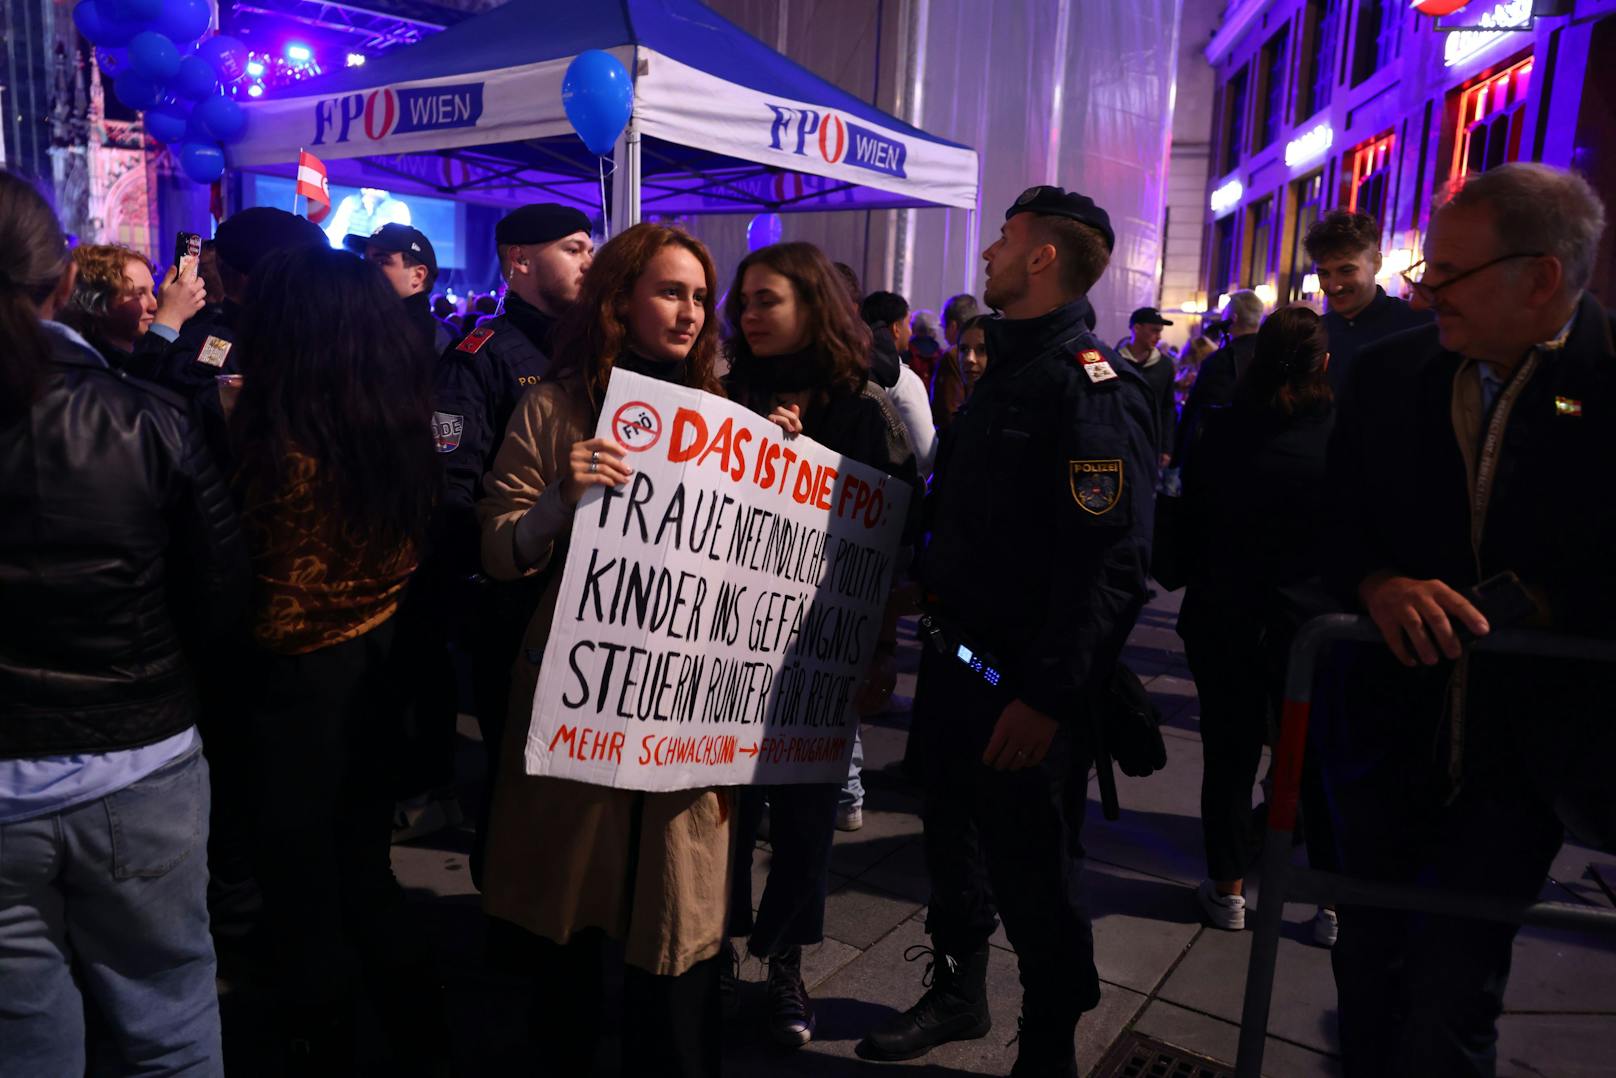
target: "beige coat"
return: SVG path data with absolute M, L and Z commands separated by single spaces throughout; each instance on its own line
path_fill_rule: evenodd
M 522 765 L 539 665 L 550 629 L 561 580 L 556 572 L 532 617 L 513 671 L 511 705 L 494 792 L 484 875 L 485 911 L 560 943 L 581 929 L 599 928 L 625 943 L 627 962 L 656 974 L 676 975 L 718 952 L 725 935 L 731 843 L 730 793 L 717 789 L 645 794 L 526 774 Z M 544 570 L 556 552 L 554 545 L 531 566 L 516 565 L 514 533 L 517 522 L 565 466 L 572 443 L 592 436 L 592 411 L 580 378 L 539 384 L 523 397 L 513 414 L 478 507 L 484 569 L 497 580 L 512 580 Z M 638 853 L 630 848 L 638 819 Z

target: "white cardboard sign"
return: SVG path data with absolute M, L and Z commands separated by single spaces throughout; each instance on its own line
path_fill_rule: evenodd
M 628 789 L 662 791 L 713 786 L 844 781 L 857 725 L 852 700 L 873 657 L 908 506 L 908 487 L 717 396 L 618 370 L 613 373 L 596 433 L 624 445 L 634 476 L 620 489 L 591 488 L 577 508 L 554 620 L 535 693 L 525 764 L 527 772 Z

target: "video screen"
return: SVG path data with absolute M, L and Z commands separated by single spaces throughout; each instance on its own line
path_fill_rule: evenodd
M 330 188 L 333 209 L 321 224 L 334 247 L 341 249 L 345 235 L 368 235 L 387 223 L 406 224 L 418 229 L 431 241 L 440 270 L 465 268 L 463 233 L 465 216 L 463 204 L 451 200 L 391 192 L 380 188 L 358 188 L 332 184 Z M 247 173 L 243 178 L 243 196 L 246 206 L 272 206 L 291 210 L 296 181 L 288 178 Z M 307 212 L 300 198 L 297 212 Z

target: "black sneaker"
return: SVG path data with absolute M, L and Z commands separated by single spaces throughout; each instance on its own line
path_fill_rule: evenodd
M 814 1034 L 815 1020 L 810 999 L 801 974 L 801 947 L 792 947 L 782 954 L 769 957 L 767 991 L 769 1011 L 768 1026 L 771 1037 L 781 1044 L 793 1048 L 800 1047 L 810 1042 Z

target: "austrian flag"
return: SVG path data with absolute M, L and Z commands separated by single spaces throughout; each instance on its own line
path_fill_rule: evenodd
M 300 151 L 296 189 L 296 194 L 305 197 L 308 203 L 307 219 L 319 224 L 330 213 L 331 203 L 326 166 L 319 158 L 305 151 Z

